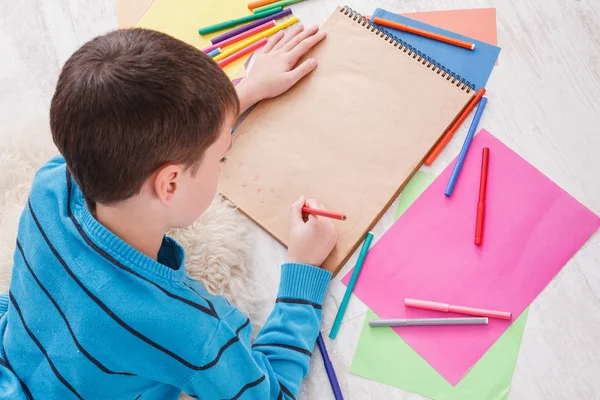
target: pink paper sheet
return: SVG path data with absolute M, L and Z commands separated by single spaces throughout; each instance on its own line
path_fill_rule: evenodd
M 445 197 L 444 192 L 454 161 L 369 251 L 354 293 L 382 318 L 452 317 L 458 315 L 405 308 L 403 299 L 410 298 L 443 302 L 452 304 L 513 312 L 513 321 L 518 317 L 600 225 L 599 218 L 489 133 L 482 129 L 473 141 L 452 197 Z M 415 327 L 397 328 L 396 332 L 416 351 L 453 385 L 457 383 L 513 322 L 491 319 L 488 325 L 453 327 Z M 490 152 L 484 237 L 482 247 L 473 245 L 482 147 L 490 147 Z M 347 284 L 351 271 L 342 281 Z

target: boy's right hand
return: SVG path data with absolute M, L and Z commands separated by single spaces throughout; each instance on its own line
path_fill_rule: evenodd
M 288 251 L 288 262 L 301 263 L 317 266 L 321 265 L 331 252 L 337 241 L 337 232 L 331 219 L 324 217 L 309 214 L 306 220 L 303 217 L 302 207 L 305 205 L 312 208 L 323 209 L 316 200 L 310 199 L 305 201 L 304 197 L 300 197 L 290 208 L 290 227 Z

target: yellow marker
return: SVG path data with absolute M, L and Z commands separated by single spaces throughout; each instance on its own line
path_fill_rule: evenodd
M 213 58 L 214 61 L 219 61 L 233 54 L 258 41 L 264 38 L 272 35 L 283 29 L 287 28 L 297 22 L 298 22 L 298 18 L 295 16 L 275 26 L 257 34 L 241 42 L 237 45 L 232 47 Z

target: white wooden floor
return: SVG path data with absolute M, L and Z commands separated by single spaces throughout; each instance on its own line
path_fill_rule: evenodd
M 480 125 L 492 132 L 585 205 L 600 215 L 600 1 L 596 0 L 396 0 L 346 0 L 347 4 L 366 15 L 378 7 L 398 12 L 487 7 L 497 7 L 499 44 L 502 48 L 500 60 L 487 86 L 489 102 Z M 600 399 L 600 234 L 596 233 L 531 306 L 509 399 Z M 75 49 L 94 36 L 117 27 L 114 0 L 91 1 L 77 0 L 0 0 L 0 127 L 15 121 L 46 118 L 50 100 L 60 67 Z M 335 342 L 326 341 L 347 399 L 417 399 L 421 397 L 351 375 L 348 370 L 359 335 L 366 307 L 354 297 L 346 313 L 346 320 Z M 256 249 L 253 264 L 264 278 L 265 288 L 274 300 L 278 282 L 278 266 L 284 259 L 284 249 L 256 227 Z M 310 375 L 302 390 L 302 399 L 332 399 L 319 353 L 315 352 Z M 294 6 L 294 11 L 305 24 L 324 22 L 340 0 L 309 0 Z M 337 278 L 331 285 L 324 309 L 323 333 L 330 328 L 345 288 Z M 468 126 L 469 120 L 430 170 L 439 173 L 458 152 Z M 374 230 L 379 238 L 391 224 L 393 212 L 388 212 Z M 356 259 L 354 256 L 339 277 L 345 274 Z

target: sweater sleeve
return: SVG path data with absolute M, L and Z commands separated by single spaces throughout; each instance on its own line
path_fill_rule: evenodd
M 309 265 L 289 263 L 283 265 L 278 295 L 274 309 L 252 345 L 251 340 L 251 323 L 237 308 L 220 321 L 207 351 L 203 356 L 201 363 L 203 369 L 192 373 L 182 382 L 181 389 L 187 394 L 201 398 L 230 399 L 296 399 L 301 383 L 308 373 L 310 358 L 318 335 L 322 312 L 322 303 L 331 276 L 330 272 Z

